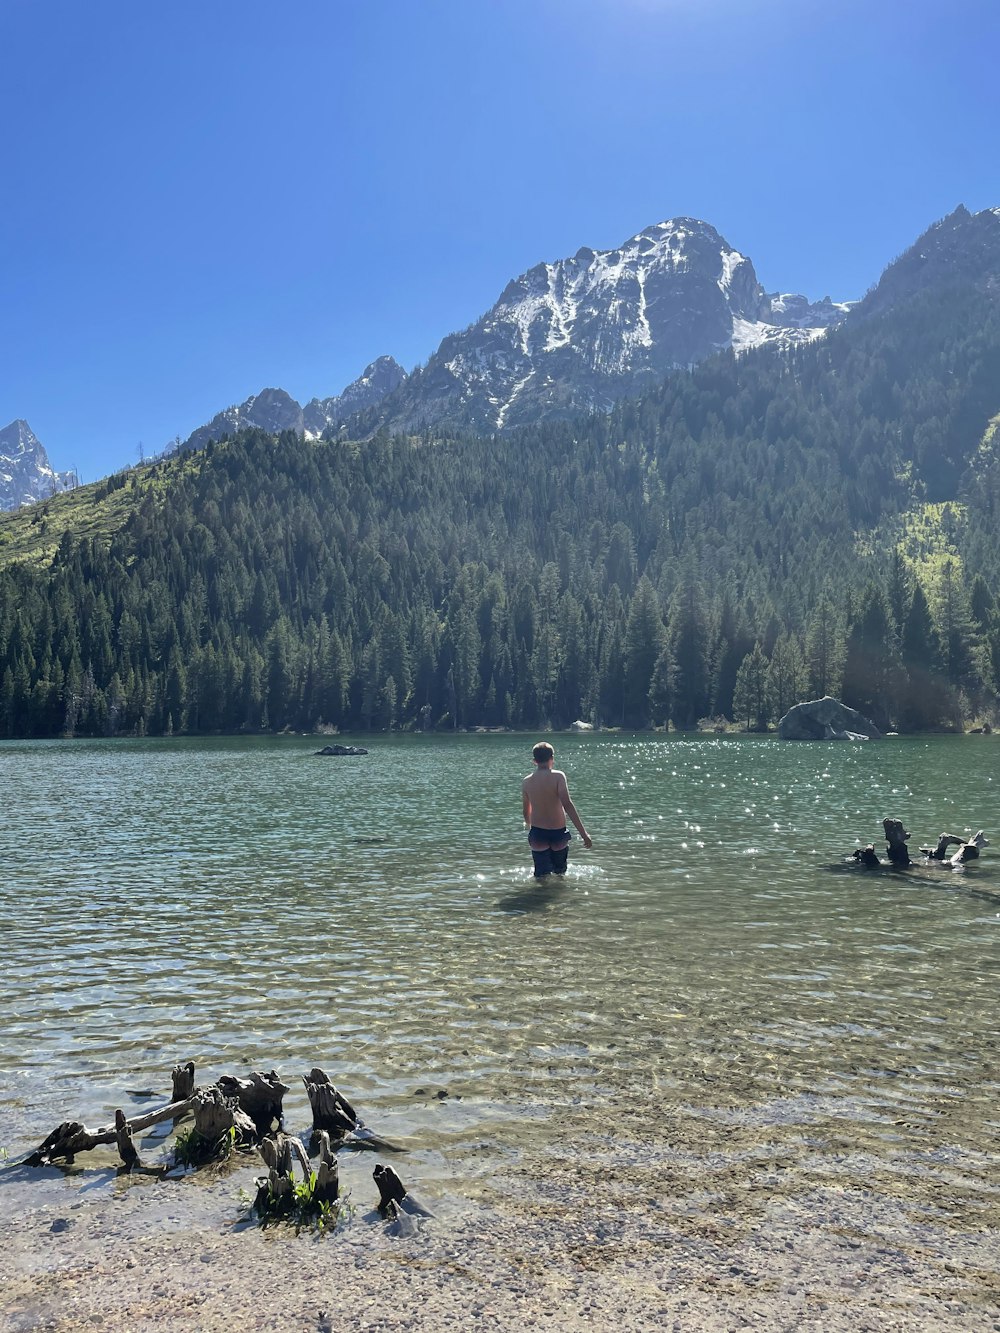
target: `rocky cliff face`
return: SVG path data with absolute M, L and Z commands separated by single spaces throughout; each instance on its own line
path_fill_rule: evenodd
M 0 431 L 0 511 L 11 510 L 74 487 L 77 483 L 76 475 L 73 471 L 57 472 L 51 466 L 45 449 L 24 420 L 17 419 Z
M 1000 293 L 1000 208 L 987 209 L 973 214 L 961 205 L 950 214 L 932 226 L 908 249 L 886 269 L 876 286 L 867 294 L 859 309 L 864 314 L 876 314 L 909 299 L 928 288 L 968 283 Z
M 186 443 L 187 447 L 196 448 L 243 429 L 256 428 L 275 434 L 290 429 L 300 434 L 304 429 L 304 415 L 301 406 L 282 389 L 267 388 L 251 396 L 241 404 L 234 405 L 217 414 L 212 420 L 192 433 Z
M 385 397 L 400 387 L 407 377 L 405 370 L 390 356 L 381 356 L 367 366 L 362 375 L 345 388 L 340 395 L 322 400 L 314 398 L 304 408 L 305 428 L 308 434 L 319 436 L 326 430 L 339 425 L 355 413 L 378 406 Z
M 610 252 L 582 249 L 570 259 L 540 264 L 509 283 L 492 309 L 466 331 L 447 337 L 427 364 L 384 400 L 375 422 L 402 431 L 444 421 L 481 431 L 499 430 L 584 409 L 606 409 L 617 399 L 639 393 L 673 368 L 689 366 L 726 347 L 741 350 L 764 344 L 789 346 L 816 338 L 844 317 L 849 306 L 827 300 L 815 304 L 799 295 L 765 293 L 750 260 L 728 244 L 710 224 L 688 218 L 678 218 L 649 227 Z
M 319 437 L 325 430 L 335 427 L 354 413 L 376 407 L 386 395 L 399 387 L 407 374 L 391 356 L 382 356 L 368 366 L 360 377 L 345 388 L 341 394 L 323 399 L 314 398 L 304 408 L 283 389 L 269 388 L 217 414 L 210 422 L 194 431 L 186 442 L 187 447 L 195 448 L 247 428 L 257 428 L 276 434 L 286 429 L 311 437 Z

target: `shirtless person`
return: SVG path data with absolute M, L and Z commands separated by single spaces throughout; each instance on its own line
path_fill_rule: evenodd
M 532 754 L 536 769 L 522 781 L 522 801 L 524 822 L 529 826 L 529 843 L 534 863 L 534 877 L 541 878 L 551 873 L 564 874 L 566 870 L 570 835 L 566 827 L 567 814 L 579 833 L 585 848 L 590 850 L 592 842 L 569 795 L 565 773 L 553 769 L 554 751 L 550 744 L 543 742 L 534 746 Z

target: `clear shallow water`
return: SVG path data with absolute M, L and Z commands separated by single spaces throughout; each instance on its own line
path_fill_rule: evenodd
M 408 1170 L 440 1190 L 487 1192 L 498 1169 L 533 1178 L 611 1170 L 625 1180 L 639 1161 L 691 1189 L 705 1180 L 745 1217 L 760 1190 L 803 1193 L 829 1183 L 873 1185 L 928 1217 L 952 1216 L 966 1226 L 997 1224 L 1000 1178 L 994 1150 L 1000 1125 L 1000 820 L 997 813 L 999 738 L 941 738 L 824 746 L 735 738 L 556 737 L 557 758 L 596 844 L 588 855 L 575 840 L 565 882 L 533 883 L 518 799 L 531 737 L 372 737 L 367 758 L 315 758 L 316 739 L 0 743 L 0 879 L 4 964 L 0 1006 L 0 1142 L 15 1158 L 66 1117 L 105 1123 L 130 1089 L 169 1089 L 169 1068 L 193 1057 L 203 1082 L 244 1066 L 279 1070 L 296 1087 L 285 1103 L 294 1129 L 309 1120 L 298 1076 L 316 1063 L 327 1069 L 371 1125 L 415 1150 Z M 914 851 L 942 831 L 987 831 L 995 845 L 964 871 L 919 867 L 907 873 L 865 873 L 844 862 L 856 845 L 880 839 L 883 816 L 905 821 Z

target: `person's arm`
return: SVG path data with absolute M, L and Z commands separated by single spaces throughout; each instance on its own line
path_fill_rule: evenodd
M 569 794 L 565 775 L 560 774 L 559 793 L 562 805 L 581 837 L 584 847 L 589 850 L 592 846 L 592 841 L 585 827 Z
M 523 819 L 526 826 L 530 827 L 531 823 L 531 803 L 527 791 L 526 786 L 523 782 L 522 787 L 522 807 Z

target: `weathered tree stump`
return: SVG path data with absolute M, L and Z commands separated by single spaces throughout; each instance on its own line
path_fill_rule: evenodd
M 373 1173 L 373 1178 L 379 1191 L 379 1201 L 377 1207 L 380 1214 L 385 1217 L 391 1206 L 402 1203 L 407 1194 L 407 1190 L 393 1168 L 380 1163 L 375 1166 Z
M 910 835 L 905 829 L 902 821 L 894 819 L 883 819 L 883 826 L 887 843 L 887 854 L 891 864 L 897 866 L 909 866 L 911 862 L 906 844 Z
M 390 1224 L 390 1230 L 393 1234 L 401 1236 L 411 1235 L 417 1230 L 420 1220 L 431 1217 L 432 1213 L 413 1198 L 396 1173 L 392 1168 L 380 1163 L 373 1169 L 373 1176 L 380 1195 L 377 1210 L 382 1218 Z
M 218 1144 L 235 1129 L 235 1145 L 247 1146 L 256 1142 L 259 1137 L 256 1126 L 252 1118 L 241 1110 L 236 1097 L 227 1097 L 218 1085 L 196 1092 L 190 1102 L 195 1121 L 194 1131 L 207 1146 Z
M 881 863 L 875 850 L 874 843 L 862 848 L 856 849 L 853 853 L 853 858 L 866 867 L 873 868 L 879 868 Z
M 312 1172 L 310 1161 L 300 1140 L 295 1136 L 279 1133 L 274 1137 L 264 1137 L 257 1146 L 268 1170 L 268 1175 L 257 1179 L 257 1194 L 253 1208 L 261 1218 L 288 1215 L 294 1211 L 296 1202 L 295 1195 L 294 1162 L 298 1161 L 304 1180 L 309 1180 Z
M 250 1117 L 254 1124 L 259 1137 L 276 1132 L 281 1128 L 283 1117 L 283 1097 L 290 1089 L 273 1070 L 266 1074 L 254 1071 L 246 1078 L 224 1075 L 217 1082 L 226 1097 L 235 1099 L 240 1109 Z
M 968 861 L 979 858 L 981 848 L 990 844 L 982 829 L 975 834 L 972 840 L 960 842 L 959 850 L 949 859 L 952 866 L 958 866 Z
M 194 1062 L 190 1060 L 184 1064 L 175 1066 L 172 1072 L 172 1101 L 177 1102 L 189 1099 L 195 1091 L 195 1067 Z
M 258 1213 L 285 1213 L 291 1211 L 294 1199 L 294 1181 L 292 1171 L 291 1148 L 283 1135 L 278 1140 L 265 1138 L 257 1145 L 268 1171 L 268 1176 L 257 1178 L 258 1189 L 254 1207 Z
M 335 1203 L 339 1197 L 339 1166 L 327 1133 L 323 1130 L 319 1135 L 319 1147 L 320 1159 L 317 1169 L 317 1177 L 314 1195 L 317 1203 Z
M 334 1148 L 345 1147 L 390 1152 L 405 1152 L 403 1148 L 384 1139 L 364 1125 L 354 1108 L 337 1089 L 323 1070 L 314 1067 L 303 1079 L 313 1114 L 313 1126 L 309 1143 L 310 1153 L 314 1155 L 319 1151 L 320 1135 L 326 1131 Z
M 314 1067 L 303 1079 L 313 1115 L 313 1126 L 309 1150 L 315 1154 L 319 1144 L 319 1135 L 324 1132 L 328 1134 L 332 1143 L 336 1144 L 358 1129 L 361 1123 L 355 1109 L 338 1090 L 323 1070 Z
M 122 1109 L 117 1109 L 115 1116 L 116 1139 L 120 1155 L 126 1171 L 130 1171 L 134 1168 L 141 1167 L 141 1163 L 132 1139 L 132 1131 Z

